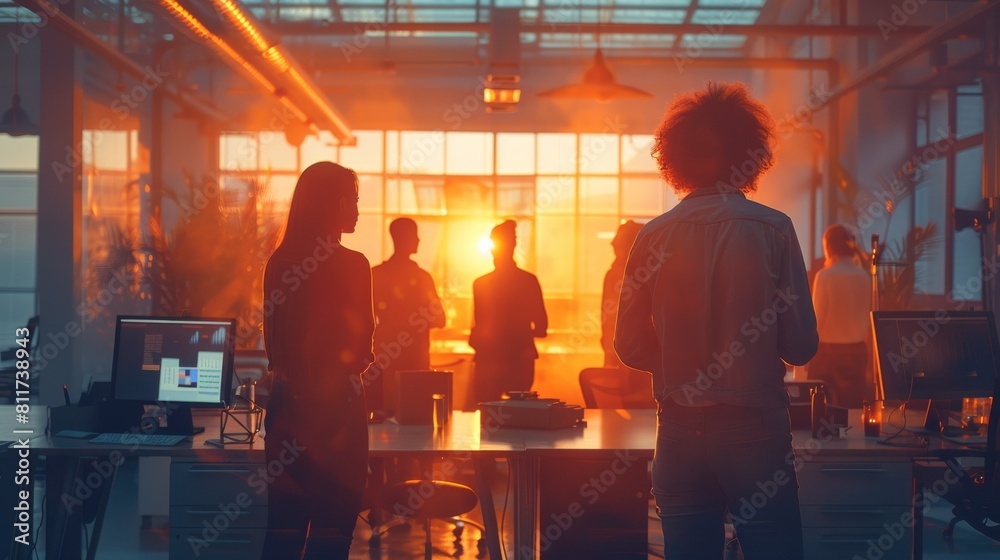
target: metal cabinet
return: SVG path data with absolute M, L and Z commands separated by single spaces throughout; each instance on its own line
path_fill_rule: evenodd
M 811 560 L 842 560 L 846 558 L 879 558 L 883 560 L 910 560 L 912 553 L 913 523 L 912 499 L 913 494 L 912 467 L 909 458 L 889 459 L 875 462 L 825 458 L 805 462 L 798 474 L 805 552 L 805 557 Z
M 239 557 L 260 558 L 267 526 L 267 490 L 266 479 L 262 472 L 264 463 L 214 463 L 180 462 L 175 460 L 170 467 L 170 559 L 175 560 Z

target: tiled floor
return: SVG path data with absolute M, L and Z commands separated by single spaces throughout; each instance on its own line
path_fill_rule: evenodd
M 115 485 L 97 556 L 98 560 L 167 560 L 169 537 L 165 518 L 158 518 L 151 530 L 141 531 L 137 513 L 137 501 L 135 491 L 137 480 L 136 462 L 126 462 Z M 1000 543 L 994 543 L 963 525 L 957 528 L 952 551 L 940 535 L 950 516 L 950 509 L 938 503 L 928 514 L 924 524 L 925 546 L 925 560 L 938 560 L 954 558 L 984 560 L 1000 558 Z M 423 558 L 424 532 L 420 525 L 406 525 L 389 531 L 381 538 L 381 546 L 374 548 L 369 546 L 371 531 L 363 522 L 359 522 L 351 555 L 352 560 L 403 560 Z M 480 558 L 477 543 L 481 533 L 473 527 L 466 527 L 457 541 L 451 526 L 443 522 L 434 522 L 432 530 L 432 544 L 443 553 L 439 558 L 448 557 L 470 560 Z M 655 552 L 662 551 L 662 540 L 658 521 L 651 516 L 649 526 L 651 558 L 658 558 Z M 495 495 L 498 519 L 501 514 L 506 479 L 499 480 Z M 512 559 L 517 558 L 510 548 L 511 515 L 508 510 L 505 526 L 507 556 Z M 39 558 L 45 559 L 43 544 L 39 551 Z M 479 520 L 478 509 L 474 513 L 473 519 Z M 40 535 L 40 542 L 44 543 L 44 535 Z

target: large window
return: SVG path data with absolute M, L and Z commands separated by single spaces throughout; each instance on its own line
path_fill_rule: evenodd
M 622 218 L 646 221 L 677 203 L 672 192 L 660 181 L 651 155 L 652 135 L 411 131 L 355 131 L 359 143 L 353 147 L 337 147 L 329 136 L 309 137 L 298 149 L 287 145 L 281 135 L 236 132 L 220 137 L 220 167 L 236 184 L 250 175 L 267 178 L 272 196 L 287 206 L 298 171 L 319 160 L 333 160 L 359 172 L 361 215 L 356 233 L 345 238 L 345 245 L 362 251 L 374 265 L 391 256 L 393 248 L 387 225 L 398 216 L 410 216 L 418 222 L 421 244 L 415 260 L 433 275 L 448 310 L 450 328 L 468 329 L 471 318 L 471 285 L 475 278 L 492 270 L 487 238 L 492 227 L 506 217 L 518 221 L 517 258 L 521 266 L 539 275 L 554 332 L 577 332 L 598 307 L 603 278 L 613 259 L 611 241 Z M 599 333 L 587 333 L 587 339 L 595 344 Z
M 954 148 L 949 156 L 954 207 L 966 209 L 983 209 L 983 101 L 981 84 L 971 86 L 959 86 L 954 91 L 954 128 L 956 133 Z M 982 292 L 980 279 L 982 249 L 980 235 L 970 228 L 952 233 L 951 249 L 951 266 L 952 276 L 951 289 L 956 292 L 956 297 L 967 297 L 972 300 L 982 300 Z
M 15 328 L 24 326 L 35 311 L 36 239 L 38 163 L 38 136 L 12 137 L 0 134 L 0 331 L 12 336 Z
M 980 275 L 982 249 L 980 235 L 970 228 L 955 232 L 952 208 L 983 210 L 983 102 L 981 85 L 977 83 L 933 91 L 923 96 L 917 106 L 916 146 L 909 161 L 914 163 L 916 181 L 912 206 L 907 207 L 910 214 L 906 228 L 934 223 L 938 229 L 938 244 L 916 262 L 915 291 L 933 296 L 949 294 L 958 300 L 979 301 L 982 297 Z

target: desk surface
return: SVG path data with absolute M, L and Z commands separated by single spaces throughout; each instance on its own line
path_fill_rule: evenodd
M 369 425 L 370 453 L 374 458 L 405 454 L 471 452 L 484 455 L 507 456 L 521 452 L 591 453 L 612 450 L 631 450 L 651 457 L 655 439 L 656 419 L 654 410 L 590 409 L 585 411 L 586 427 L 555 430 L 492 429 L 481 427 L 479 412 L 455 412 L 446 426 L 441 431 L 429 426 L 401 426 L 391 421 Z M 172 447 L 96 445 L 80 439 L 53 437 L 44 434 L 47 407 L 32 406 L 29 424 L 16 423 L 13 405 L 2 405 L 0 409 L 0 442 L 16 439 L 13 429 L 29 429 L 34 431 L 30 445 L 33 451 L 43 454 L 61 454 L 78 455 L 85 450 L 97 453 L 118 448 L 122 453 L 149 456 L 190 457 L 205 461 L 263 461 L 263 440 L 259 437 L 254 444 L 230 444 L 221 449 L 207 445 L 204 440 L 218 438 L 218 416 L 214 414 L 195 414 L 195 424 L 206 427 L 206 432 L 194 436 L 192 443 L 186 441 Z M 940 448 L 939 439 L 932 439 L 931 448 L 907 448 L 879 445 L 874 438 L 864 438 L 860 426 L 860 413 L 851 412 L 852 427 L 846 438 L 830 438 L 812 439 L 806 431 L 793 431 L 793 448 L 814 454 L 844 456 L 878 455 L 908 457 L 925 455 Z

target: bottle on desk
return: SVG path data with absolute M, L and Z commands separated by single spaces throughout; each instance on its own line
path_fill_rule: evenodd
M 811 405 L 812 416 L 811 420 L 812 438 L 819 438 L 819 431 L 823 424 L 822 420 L 827 417 L 827 395 L 823 385 L 818 385 L 812 388 Z

